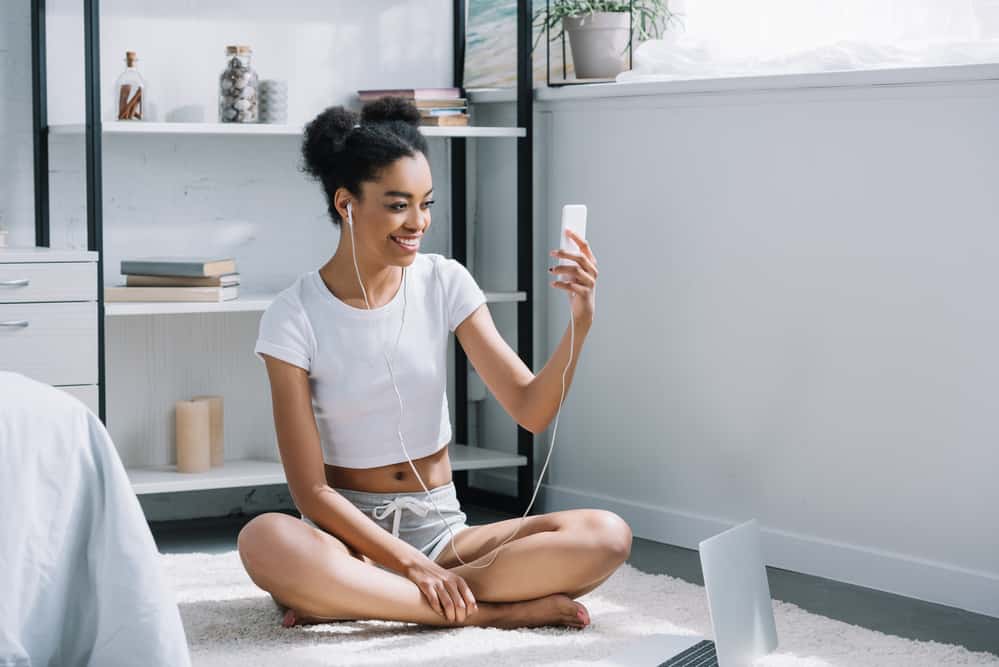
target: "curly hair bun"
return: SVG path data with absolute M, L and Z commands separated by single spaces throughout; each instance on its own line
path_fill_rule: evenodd
M 363 124 L 384 122 L 399 121 L 415 126 L 419 125 L 420 113 L 416 106 L 410 100 L 400 97 L 388 96 L 366 103 L 361 112 Z
M 303 155 L 307 172 L 317 177 L 331 170 L 335 164 L 336 153 L 341 150 L 350 131 L 359 120 L 356 113 L 341 106 L 329 107 L 306 125 L 303 146 Z
M 427 141 L 419 126 L 420 113 L 412 101 L 398 97 L 385 97 L 365 104 L 360 115 L 341 106 L 327 108 L 306 125 L 302 141 L 302 169 L 321 182 L 327 202 L 327 209 L 334 223 L 338 224 L 343 220 L 334 205 L 337 189 L 344 188 L 360 198 L 363 183 L 377 180 L 382 169 L 403 157 L 415 157 L 416 153 L 428 154 Z

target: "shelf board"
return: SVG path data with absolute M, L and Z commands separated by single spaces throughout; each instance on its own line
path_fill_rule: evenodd
M 105 302 L 105 316 L 153 315 L 166 314 L 247 312 L 263 312 L 270 304 L 276 295 L 272 294 L 249 294 L 229 301 L 219 302 Z M 488 303 L 517 302 L 526 300 L 526 292 L 485 292 Z
M 491 303 L 514 302 L 521 302 L 527 300 L 526 292 L 502 292 L 488 291 L 483 293 L 485 293 L 487 302 Z
M 487 448 L 473 447 L 451 443 L 449 449 L 452 471 L 516 467 L 527 466 L 527 458 L 521 455 Z
M 157 134 L 186 135 L 243 135 L 302 136 L 304 128 L 299 125 L 252 123 L 248 124 L 232 123 L 197 123 L 126 121 L 110 121 L 102 123 L 102 131 L 104 135 L 125 134 L 135 134 L 146 135 Z M 525 128 L 511 127 L 466 126 L 462 127 L 438 127 L 424 126 L 419 129 L 427 137 L 514 138 L 527 136 Z M 59 135 L 82 134 L 86 128 L 84 124 L 53 124 L 48 127 L 50 135 Z
M 226 460 L 223 465 L 202 473 L 178 473 L 175 465 L 128 468 L 127 473 L 134 491 L 138 495 L 169 492 L 178 492 L 224 488 L 262 486 L 287 483 L 281 462 L 261 459 Z M 451 444 L 448 449 L 453 471 L 515 467 L 527 465 L 527 457 L 500 451 L 456 444 Z
M 517 138 L 526 136 L 526 129 L 518 127 L 495 127 L 477 126 L 455 127 L 429 127 L 425 126 L 420 128 L 424 135 L 430 137 L 457 137 L 480 138 Z
M 262 312 L 271 304 L 276 295 L 272 294 L 250 294 L 227 301 L 219 302 L 105 302 L 105 316 L 112 316 L 199 313 L 256 312 Z
M 243 459 L 241 460 L 228 460 L 221 466 L 202 473 L 178 473 L 175 465 L 130 468 L 126 470 L 134 491 L 137 495 L 157 493 L 282 484 L 286 482 L 281 462 L 256 459 Z

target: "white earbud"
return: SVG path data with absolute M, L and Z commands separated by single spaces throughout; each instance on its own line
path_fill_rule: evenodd
M 348 201 L 347 205 L 348 219 L 348 224 L 352 227 L 353 222 L 352 217 L 352 206 L 351 202 Z

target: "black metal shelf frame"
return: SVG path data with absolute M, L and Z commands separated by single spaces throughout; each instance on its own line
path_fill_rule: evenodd
M 518 303 L 518 354 L 528 367 L 533 367 L 533 76 L 531 60 L 531 15 L 528 3 L 517 2 L 517 126 L 525 129 L 525 135 L 517 138 L 517 288 L 528 297 Z M 98 364 L 99 417 L 106 424 L 105 322 L 103 236 L 102 130 L 100 88 L 100 0 L 84 0 L 85 135 L 86 147 L 87 249 L 97 252 Z M 50 245 L 47 95 L 45 0 L 31 0 L 34 180 L 35 206 L 35 243 L 42 248 Z M 461 501 L 521 515 L 527 508 L 534 482 L 534 434 L 518 425 L 517 452 L 528 460 L 526 465 L 518 467 L 516 497 L 469 486 L 467 471 L 455 471 L 454 479 Z M 467 139 L 453 136 L 450 140 L 451 170 L 452 254 L 459 262 L 467 263 Z M 467 358 L 460 346 L 455 344 L 455 442 L 468 443 Z M 453 0 L 453 80 L 455 86 L 463 89 L 466 21 L 466 4 L 464 0 Z
M 516 125 L 525 129 L 525 136 L 517 138 L 517 290 L 525 293 L 527 298 L 517 304 L 517 348 L 519 356 L 529 368 L 533 368 L 533 293 L 533 72 L 531 54 L 532 25 L 530 3 L 517 2 L 516 38 L 516 96 L 517 102 Z M 517 453 L 527 459 L 526 465 L 517 468 L 517 496 L 511 496 L 471 486 L 468 481 L 468 471 L 457 471 L 452 474 L 461 502 L 518 514 L 524 514 L 530 501 L 534 483 L 534 434 L 517 424 Z M 451 138 L 451 207 L 452 255 L 464 265 L 467 259 L 466 138 Z M 455 391 L 455 442 L 468 443 L 467 357 L 457 343 L 454 350 Z M 463 89 L 464 72 L 466 0 L 453 0 L 454 33 L 453 74 L 454 86 Z

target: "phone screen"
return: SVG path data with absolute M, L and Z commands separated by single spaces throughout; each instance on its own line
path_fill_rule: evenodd
M 587 209 L 585 205 L 564 205 L 562 211 L 559 245 L 560 249 L 574 253 L 580 253 L 579 249 L 575 242 L 566 235 L 565 230 L 570 229 L 582 238 L 586 239 L 586 229 Z M 559 265 L 577 265 L 574 261 L 559 257 Z M 559 280 L 567 279 L 562 275 L 558 275 Z

